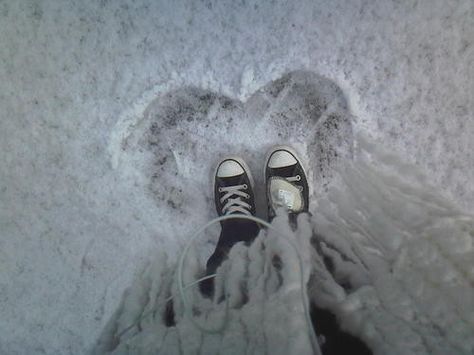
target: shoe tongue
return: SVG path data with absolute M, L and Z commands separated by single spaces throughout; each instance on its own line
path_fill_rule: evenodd
M 272 205 L 273 211 L 280 207 L 284 207 L 292 212 L 297 213 L 302 211 L 304 207 L 304 202 L 302 192 L 293 184 L 289 182 L 285 179 L 280 177 L 274 177 L 270 179 L 269 186 L 269 190 L 270 202 Z
M 276 168 L 269 168 L 272 170 L 277 173 L 271 175 L 282 177 L 289 177 L 294 176 L 298 173 L 296 170 L 297 166 L 296 164 L 294 165 Z
M 240 174 L 242 175 L 232 176 L 233 177 L 220 178 L 220 186 L 225 187 L 229 186 L 233 186 L 245 184 L 245 181 L 244 174 Z

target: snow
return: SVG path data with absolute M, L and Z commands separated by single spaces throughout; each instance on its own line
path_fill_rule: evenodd
M 147 294 L 165 299 L 171 290 L 173 268 L 178 254 L 191 232 L 214 216 L 209 183 L 214 163 L 228 152 L 246 157 L 261 186 L 261 161 L 267 147 L 286 142 L 298 150 L 310 167 L 313 191 L 311 224 L 318 247 L 311 258 L 310 298 L 336 313 L 342 326 L 365 341 L 377 353 L 473 353 L 472 215 L 474 196 L 473 134 L 474 4 L 470 1 L 338 1 L 323 2 L 147 1 L 32 1 L 0 2 L 1 57 L 0 130 L 0 353 L 84 353 L 93 348 L 118 309 L 122 325 L 129 324 L 150 304 Z M 275 99 L 266 91 L 288 72 L 328 90 L 296 89 Z M 158 346 L 163 324 L 155 320 L 129 340 L 138 348 Z M 318 119 L 319 125 L 304 125 L 306 94 L 330 104 Z M 181 96 L 190 102 L 191 122 L 181 117 L 174 125 L 159 118 L 165 108 L 178 109 Z M 192 272 L 199 269 L 215 243 L 215 229 L 201 238 Z M 231 106 L 211 105 L 201 117 L 194 98 L 204 92 L 212 96 L 204 102 L 229 102 Z M 191 348 L 199 335 L 185 323 L 180 323 Z M 343 130 L 321 124 L 332 109 Z M 268 295 L 275 294 L 275 302 L 297 303 L 282 298 L 279 290 L 270 289 Z M 171 349 L 181 337 L 168 336 L 163 346 Z M 350 162 L 352 139 L 356 136 L 355 162 Z M 130 299 L 123 292 L 132 285 L 138 286 Z M 158 123 L 156 134 L 150 134 L 153 122 Z M 258 347 L 259 337 L 246 340 Z M 334 270 L 324 265 L 330 257 Z M 264 210 L 262 192 L 258 209 Z M 223 334 L 229 345 L 235 339 Z
M 473 257 L 474 217 L 465 213 L 427 184 L 416 167 L 408 167 L 405 162 L 359 135 L 354 160 L 345 162 L 340 169 L 338 183 L 331 184 L 325 198 L 319 199 L 310 216 L 301 214 L 296 231 L 291 229 L 284 214 L 273 221 L 274 230 L 264 231 L 250 247 L 240 244 L 234 247 L 216 276 L 216 295 L 213 301 L 202 297 L 196 287 L 189 290 L 194 320 L 207 331 L 199 329 L 184 315 L 176 284 L 176 263 L 167 261 L 156 252 L 150 254 L 150 263 L 125 294 L 122 305 L 111 319 L 95 349 L 97 353 L 110 352 L 118 354 L 149 353 L 282 353 L 312 353 L 301 295 L 298 253 L 304 265 L 303 276 L 312 302 L 335 313 L 343 329 L 363 340 L 377 354 L 444 354 L 448 353 L 471 354 L 474 348 L 474 273 L 471 261 Z M 203 262 L 196 253 L 185 267 L 186 283 L 190 283 L 204 274 Z M 170 295 L 174 298 L 174 325 L 166 324 L 166 304 L 163 300 Z M 297 246 L 297 254 L 288 242 Z
M 216 281 L 216 301 L 228 294 L 228 300 L 224 302 L 212 302 L 202 297 L 196 288 L 190 294 L 195 300 L 192 307 L 198 325 L 208 330 L 204 335 L 183 315 L 179 305 L 176 308 L 176 326 L 166 327 L 162 314 L 166 306 L 166 302 L 156 303 L 162 294 L 175 293 L 176 285 L 169 290 L 162 287 L 161 280 L 174 274 L 169 268 L 151 264 L 133 285 L 123 302 L 123 309 L 110 322 L 110 328 L 116 328 L 115 332 L 105 332 L 96 350 L 99 354 L 110 349 L 117 353 L 194 353 L 198 352 L 209 353 L 224 351 L 231 354 L 272 352 L 278 354 L 286 354 L 295 351 L 299 353 L 313 353 L 301 298 L 299 259 L 295 249 L 290 245 L 297 245 L 302 261 L 308 261 L 302 265 L 310 265 L 310 244 L 311 229 L 307 215 L 299 219 L 300 227 L 298 233 L 292 233 L 285 220 L 287 216 L 283 215 L 274 220 L 274 225 L 283 237 L 273 231 L 267 234 L 262 233 L 249 248 L 240 243 L 230 251 L 229 260 L 223 263 Z M 199 264 L 194 260 L 185 266 L 188 278 L 195 275 Z M 140 324 L 141 332 L 133 328 L 124 333 L 120 331 L 137 322 L 141 315 L 147 313 Z M 309 270 L 302 270 L 305 283 L 309 278 Z M 274 260 L 277 254 L 285 262 L 279 263 Z M 135 308 L 136 304 L 147 304 L 144 308 Z M 143 302 L 143 293 L 148 295 L 148 301 Z M 125 319 L 122 314 L 130 314 Z M 163 258 L 152 258 L 157 261 Z
M 330 256 L 334 269 L 332 273 L 336 282 L 349 284 L 347 299 L 339 303 L 328 296 L 328 305 L 339 315 L 341 323 L 366 340 L 376 353 L 471 353 L 473 348 L 473 270 L 468 260 L 472 260 L 473 216 L 464 212 L 452 203 L 442 197 L 420 177 L 420 173 L 416 168 L 404 169 L 404 162 L 376 146 L 362 140 L 354 165 L 348 164 L 343 173 L 344 186 L 330 191 L 327 199 L 321 200 L 314 221 L 315 228 L 328 252 L 323 249 L 323 254 Z

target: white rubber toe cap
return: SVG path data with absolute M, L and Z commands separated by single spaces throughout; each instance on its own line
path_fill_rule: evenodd
M 283 150 L 278 150 L 273 153 L 270 158 L 268 162 L 268 167 L 271 168 L 280 168 L 294 165 L 298 162 L 297 161 L 294 156 L 287 151 Z
M 244 170 L 240 164 L 233 160 L 226 160 L 220 164 L 217 170 L 217 176 L 223 178 L 227 177 L 231 177 L 240 175 L 244 173 Z

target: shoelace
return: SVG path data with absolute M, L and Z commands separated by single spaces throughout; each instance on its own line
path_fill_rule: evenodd
M 227 215 L 236 212 L 251 216 L 250 208 L 251 210 L 251 206 L 247 203 L 241 199 L 241 197 L 248 199 L 250 195 L 240 190 L 248 188 L 247 184 L 243 184 L 239 185 L 224 187 L 219 187 L 217 191 L 226 193 L 220 198 L 220 203 L 224 203 L 227 199 L 227 201 L 222 210 L 222 214 Z M 239 197 L 235 198 L 230 198 L 235 195 Z
M 297 182 L 301 180 L 301 176 L 299 175 L 296 175 L 296 176 L 284 178 L 289 182 Z M 299 185 L 295 185 L 301 192 L 303 189 L 303 187 Z

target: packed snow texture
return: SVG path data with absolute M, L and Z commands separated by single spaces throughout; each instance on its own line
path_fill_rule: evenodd
M 151 354 L 155 353 L 172 354 L 268 354 L 313 354 L 309 333 L 313 331 L 307 322 L 302 301 L 301 280 L 308 282 L 311 260 L 311 227 L 308 217 L 301 215 L 298 232 L 292 232 L 283 214 L 272 223 L 279 233 L 261 234 L 249 248 L 240 243 L 233 247 L 229 255 L 229 259 L 222 264 L 215 281 L 215 302 L 203 297 L 196 286 L 187 295 L 192 299 L 192 316 L 204 330 L 198 329 L 183 313 L 182 304 L 178 295 L 174 268 L 170 267 L 166 258 L 158 253 L 150 254 L 150 262 L 125 295 L 120 308 L 109 323 L 94 351 L 99 354 L 110 352 L 118 354 Z M 185 267 L 185 282 L 190 283 L 204 272 L 198 257 L 189 257 Z M 170 305 L 166 301 L 169 295 L 174 295 L 172 323 L 167 320 Z M 300 271 L 299 256 L 306 267 Z
M 273 224 L 287 239 L 279 237 L 273 230 L 261 234 L 250 247 L 240 244 L 236 245 L 218 272 L 214 302 L 202 297 L 196 287 L 190 291 L 193 307 L 193 316 L 202 327 L 219 330 L 208 334 L 197 328 L 183 315 L 182 304 L 177 292 L 175 262 L 171 262 L 159 251 L 150 252 L 150 261 L 124 295 L 121 305 L 105 329 L 95 349 L 97 353 L 110 352 L 117 354 L 155 353 L 176 354 L 262 354 L 312 354 L 302 307 L 298 256 L 288 242 L 295 244 L 305 266 L 304 278 L 312 302 L 335 313 L 343 329 L 364 340 L 375 354 L 472 354 L 474 350 L 474 248 L 474 217 L 466 214 L 425 184 L 425 179 L 416 168 L 360 137 L 354 161 L 347 161 L 339 171 L 340 182 L 331 186 L 326 198 L 318 200 L 311 217 L 301 214 L 296 231 L 289 226 L 285 214 L 276 218 Z M 203 263 L 196 254 L 185 267 L 188 284 L 204 274 Z M 169 305 L 166 301 L 170 295 L 174 298 L 173 324 L 168 324 Z
M 290 241 L 297 241 L 309 275 L 308 292 L 314 303 L 335 313 L 344 329 L 361 338 L 378 354 L 444 354 L 451 352 L 470 354 L 474 349 L 474 273 L 472 266 L 474 227 L 474 219 L 424 185 L 426 180 L 417 168 L 364 138 L 356 140 L 356 156 L 353 162 L 353 138 L 350 116 L 341 90 L 328 80 L 308 72 L 298 71 L 286 75 L 254 93 L 244 104 L 203 90 L 187 88 L 166 93 L 151 103 L 142 117 L 119 126 L 114 135 L 121 149 L 112 148 L 114 164 L 127 166 L 131 176 L 141 176 L 134 184 L 142 184 L 161 211 L 168 212 L 162 218 L 172 224 L 184 242 L 196 228 L 214 215 L 207 206 L 212 205 L 210 182 L 214 160 L 198 161 L 193 156 L 209 156 L 218 144 L 224 153 L 241 150 L 254 171 L 262 163 L 264 152 L 277 140 L 290 141 L 301 153 L 309 167 L 312 192 L 311 217 L 294 233 L 280 219 L 278 229 L 285 231 Z M 287 244 L 277 240 L 271 234 L 260 238 L 249 248 L 242 245 L 235 247 L 219 274 L 217 300 L 224 296 L 228 302 L 213 303 L 199 295 L 196 287 L 192 293 L 199 321 L 209 328 L 214 328 L 227 318 L 226 327 L 216 334 L 204 334 L 184 317 L 172 278 L 175 274 L 175 263 L 169 262 L 159 253 L 150 256 L 150 264 L 132 285 L 98 343 L 97 352 L 112 351 L 119 353 L 311 353 L 298 285 L 297 258 Z M 215 230 L 195 245 L 196 257 L 186 271 L 189 283 L 204 274 L 205 254 L 203 244 L 207 239 L 211 251 L 218 234 Z M 176 324 L 166 325 L 167 304 L 163 301 L 170 295 L 174 296 Z M 194 183 L 194 176 L 210 176 L 202 185 Z M 260 194 L 264 196 L 262 177 L 255 175 Z M 200 191 L 205 191 L 206 199 L 194 199 Z M 275 257 L 282 261 L 278 268 L 272 265 Z M 202 137 L 207 129 L 213 134 Z
M 165 219 L 171 221 L 179 214 L 185 215 L 189 226 L 176 225 L 175 229 L 186 228 L 192 230 L 201 222 L 214 216 L 212 189 L 213 173 L 216 165 L 221 157 L 238 154 L 243 157 L 253 172 L 253 177 L 256 182 L 256 196 L 262 214 L 267 210 L 263 177 L 263 164 L 267 151 L 278 142 L 289 143 L 301 152 L 303 158 L 312 164 L 308 177 L 312 192 L 318 195 L 322 194 L 333 179 L 333 171 L 339 160 L 351 157 L 353 143 L 352 118 L 348 112 L 346 100 L 340 88 L 329 80 L 307 71 L 296 71 L 288 73 L 257 91 L 244 103 L 206 90 L 189 87 L 168 92 L 153 100 L 141 116 L 124 117 L 113 132 L 109 148 L 113 167 L 129 174 L 136 184 L 142 184 L 144 189 L 159 207 L 160 213 L 169 213 Z M 217 146 L 220 154 L 214 154 Z M 196 157 L 207 157 L 198 161 Z M 202 194 L 205 198 L 195 199 Z
M 142 116 L 124 120 L 114 132 L 111 147 L 114 168 L 124 171 L 126 166 L 130 177 L 148 193 L 161 212 L 161 219 L 173 226 L 183 244 L 198 227 L 213 217 L 212 174 L 218 159 L 195 160 L 195 156 L 211 157 L 217 145 L 223 155 L 239 151 L 255 173 L 254 177 L 258 199 L 258 214 L 265 218 L 266 204 L 262 165 L 266 151 L 276 142 L 290 142 L 311 165 L 308 178 L 313 194 L 322 195 L 329 184 L 335 181 L 334 171 L 339 162 L 352 158 L 353 136 L 350 117 L 342 91 L 331 81 L 307 71 L 298 71 L 287 74 L 254 93 L 245 103 L 201 89 L 187 88 L 172 91 L 160 96 L 149 105 Z M 262 246 L 256 243 L 249 252 L 230 267 L 244 273 L 221 277 L 228 280 L 231 306 L 235 308 L 240 321 L 228 321 L 242 330 L 223 334 L 224 340 L 228 337 L 233 345 L 211 336 L 211 348 L 202 348 L 208 341 L 199 337 L 199 333 L 172 340 L 165 338 L 160 342 L 145 341 L 145 348 L 126 347 L 131 353 L 159 351 L 165 353 L 195 352 L 214 353 L 218 350 L 237 353 L 311 353 L 311 344 L 307 340 L 309 327 L 304 325 L 305 315 L 301 313 L 301 291 L 293 285 L 299 285 L 298 267 L 288 266 L 272 277 L 267 275 L 269 263 L 261 259 Z M 104 344 L 115 344 L 126 322 L 138 318 L 141 313 L 129 315 L 129 309 L 149 312 L 157 297 L 145 285 L 132 286 L 138 293 L 138 305 L 126 299 L 116 319 L 111 320 L 114 332 L 109 339 L 101 339 Z M 200 272 L 217 238 L 215 232 L 194 247 L 203 255 L 189 273 L 193 275 Z M 152 273 L 145 276 L 159 295 L 167 295 L 172 292 L 159 288 L 164 279 L 163 274 L 155 281 Z M 260 242 L 271 260 L 281 246 Z M 160 330 L 166 334 L 165 328 L 151 329 L 148 338 Z M 304 236 L 303 241 L 309 245 L 311 234 L 306 231 Z M 255 259 L 255 265 L 246 266 L 245 259 Z M 166 266 L 161 272 L 173 275 L 174 271 Z M 241 313 L 243 298 L 248 298 L 247 306 Z M 248 292 L 238 291 L 245 281 Z M 153 300 L 150 305 L 140 304 L 140 300 Z M 195 176 L 208 177 L 196 183 Z M 182 326 L 187 330 L 193 325 L 185 322 Z M 192 344 L 187 344 L 181 338 L 192 339 Z M 285 288 L 274 284 L 278 278 Z M 134 344 L 141 344 L 142 337 L 134 340 Z M 240 280 L 246 275 L 250 277 L 248 281 Z M 162 342 L 173 344 L 163 348 Z M 204 192 L 205 198 L 195 199 Z M 282 327 L 274 327 L 277 320 Z M 308 250 L 308 246 L 302 246 L 301 250 Z M 306 257 L 306 264 L 312 265 Z M 256 335 L 246 339 L 249 334 Z
M 344 325 L 378 349 L 403 347 L 443 349 L 467 352 L 473 340 L 464 333 L 472 330 L 472 291 L 471 223 L 460 210 L 472 211 L 474 200 L 474 99 L 474 2 L 467 0 L 357 1 L 133 1 L 24 0 L 0 2 L 0 108 L 0 354 L 75 354 L 89 351 L 119 307 L 125 289 L 142 276 L 141 265 L 150 262 L 149 249 L 160 251 L 155 255 L 167 255 L 170 272 L 189 233 L 214 216 L 209 186 L 211 167 L 224 153 L 240 154 L 252 160 L 251 171 L 260 172 L 263 151 L 273 144 L 293 144 L 308 162 L 314 189 L 311 224 L 317 233 L 316 255 L 324 256 L 336 290 L 339 284 L 345 293 L 324 293 L 315 286 L 309 294 L 335 311 Z M 232 104 L 240 117 L 257 109 L 251 107 L 252 98 L 268 99 L 257 92 L 287 75 L 310 71 L 332 92 L 345 130 L 328 130 L 328 151 L 318 152 L 318 140 L 310 141 L 311 132 L 302 131 L 302 140 L 291 134 L 297 122 L 266 124 L 265 117 L 245 118 L 247 129 L 227 120 L 224 127 L 198 127 L 187 121 L 178 123 L 176 130 L 160 126 L 170 137 L 151 133 L 152 114 L 166 103 L 165 95 L 184 100 L 206 93 Z M 339 166 L 342 175 L 317 170 L 337 151 L 336 141 L 344 142 L 362 130 L 400 157 L 378 156 L 377 148 L 364 147 L 376 158 L 363 165 Z M 200 261 L 213 251 L 217 230 L 211 230 L 195 248 Z M 414 177 L 412 164 L 417 165 L 425 179 Z M 342 144 L 340 152 L 351 156 L 350 146 Z M 157 274 L 153 284 L 165 293 L 169 286 L 156 284 Z M 381 337 L 391 325 L 395 329 L 386 339 Z M 140 307 L 147 303 L 130 299 L 130 304 Z M 326 269 L 313 264 L 314 275 Z M 400 331 L 413 336 L 394 339 Z M 321 276 L 309 285 L 324 284 Z M 426 190 L 425 185 L 435 186 L 436 192 Z M 175 134 L 180 130 L 189 141 Z M 258 203 L 262 211 L 263 194 Z M 202 149 L 192 148 L 195 141 Z

